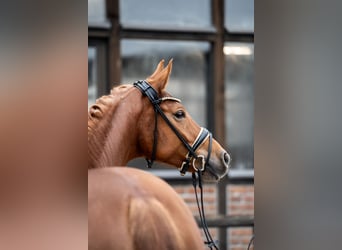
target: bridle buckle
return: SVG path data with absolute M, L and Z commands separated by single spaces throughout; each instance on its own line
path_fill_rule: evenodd
M 182 163 L 180 168 L 179 168 L 181 176 L 184 176 L 186 173 L 189 167 L 191 158 L 188 154 L 186 158 Z
M 202 155 L 198 155 L 197 158 L 194 158 L 192 164 L 192 165 L 195 170 L 195 171 L 199 171 L 203 172 L 205 169 L 206 161 L 204 156 Z

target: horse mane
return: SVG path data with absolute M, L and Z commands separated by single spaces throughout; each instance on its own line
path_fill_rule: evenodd
M 99 159 L 103 151 L 109 132 L 112 127 L 112 120 L 116 109 L 118 105 L 121 98 L 123 98 L 122 93 L 126 93 L 129 85 L 121 85 L 112 89 L 110 95 L 105 95 L 97 99 L 95 104 L 90 107 L 88 113 L 88 169 L 95 168 L 96 160 Z
M 176 250 L 185 249 L 185 244 L 180 237 L 181 233 L 178 230 L 170 214 L 161 203 L 157 199 L 150 197 L 139 197 L 137 198 L 132 198 L 129 206 L 128 217 L 130 228 L 130 233 L 133 239 L 134 249 L 159 249 Z

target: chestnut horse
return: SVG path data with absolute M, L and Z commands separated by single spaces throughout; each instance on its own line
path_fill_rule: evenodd
M 143 156 L 150 158 L 149 165 L 155 160 L 179 167 L 182 173 L 200 171 L 204 181 L 217 181 L 227 173 L 230 159 L 228 153 L 213 139 L 208 131 L 195 123 L 177 98 L 172 97 L 165 89 L 172 69 L 172 59 L 164 69 L 164 60 L 159 63 L 154 73 L 144 81 L 140 81 L 132 85 L 123 85 L 113 88 L 110 95 L 99 98 L 94 105 L 89 108 L 88 121 L 88 192 L 88 211 L 89 249 L 107 250 L 118 249 L 136 250 L 159 249 L 203 249 L 204 245 L 197 225 L 190 210 L 179 196 L 167 183 L 147 172 L 132 168 L 112 167 L 126 165 L 131 159 Z

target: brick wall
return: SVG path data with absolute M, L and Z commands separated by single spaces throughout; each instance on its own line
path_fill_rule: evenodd
M 228 207 L 228 215 L 254 215 L 254 185 L 228 185 L 226 190 L 227 195 Z M 249 227 L 245 227 L 241 228 L 230 228 L 227 234 L 229 242 L 229 250 L 246 250 L 253 234 L 253 229 Z M 252 247 L 249 249 L 251 250 L 254 248 Z
M 229 249 L 232 250 L 246 250 L 251 239 L 253 232 L 252 228 L 248 227 L 243 227 L 239 228 L 232 228 L 228 229 L 227 236 L 229 240 Z M 253 243 L 250 248 L 250 250 L 254 249 Z
M 212 184 L 207 184 L 203 186 L 204 197 L 203 198 L 205 209 L 206 215 L 213 215 L 217 214 L 217 189 L 216 185 Z M 193 187 L 190 183 L 189 185 L 173 185 L 173 186 L 177 193 L 181 194 L 180 195 L 187 204 L 190 209 L 193 213 L 194 215 L 198 215 L 198 209 L 194 192 L 195 192 Z M 200 198 L 199 193 L 198 191 L 198 198 Z
M 254 185 L 228 185 L 226 190 L 227 196 L 227 209 L 228 215 L 254 215 Z M 227 232 L 229 250 L 246 250 L 249 242 L 253 234 L 253 229 L 249 227 L 243 227 L 241 228 L 230 228 Z M 213 215 L 217 215 L 217 203 L 218 189 L 216 184 L 206 184 L 203 186 L 204 194 L 204 200 L 205 212 L 207 216 Z M 172 185 L 176 191 L 184 200 L 195 216 L 199 215 L 193 186 L 191 184 L 187 185 Z M 210 231 L 214 239 L 217 239 L 218 231 L 216 228 L 210 228 Z M 249 248 L 252 250 L 253 247 Z
M 227 192 L 228 208 L 228 215 L 253 215 L 254 213 L 254 186 L 252 185 L 229 185 L 228 184 L 226 194 Z

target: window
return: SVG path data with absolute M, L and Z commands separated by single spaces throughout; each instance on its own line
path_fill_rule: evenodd
M 174 58 L 174 66 L 169 89 L 171 93 L 181 99 L 195 120 L 202 126 L 206 127 L 213 132 L 214 136 L 229 150 L 232 156 L 232 169 L 253 169 L 253 105 L 254 85 L 253 81 L 254 43 L 254 2 L 250 0 L 222 0 L 218 1 L 200 0 L 181 1 L 151 0 L 144 1 L 132 0 L 112 0 L 111 5 L 113 16 L 106 17 L 106 0 L 88 0 L 88 11 L 89 26 L 89 102 L 93 102 L 95 98 L 109 92 L 110 88 L 119 83 L 130 83 L 150 75 L 160 59 Z M 224 35 L 218 31 L 223 29 Z M 94 23 L 103 25 L 98 27 Z
M 146 0 L 142 1 L 132 0 L 121 0 L 119 4 L 120 6 L 120 21 L 122 25 L 139 27 L 143 26 L 148 27 L 158 27 L 162 29 L 173 28 L 192 28 L 207 27 L 211 26 L 210 1 L 206 0 L 186 0 L 188 1 L 180 0 Z
M 96 57 L 96 49 L 93 47 L 89 47 L 88 50 L 88 107 L 95 102 L 96 99 L 98 95 L 97 90 L 96 77 L 97 73 L 96 72 L 97 68 Z
M 225 0 L 225 26 L 229 32 L 247 33 L 254 33 L 254 0 Z
M 107 80 L 107 74 L 106 72 L 107 68 L 106 64 L 107 58 L 106 53 L 107 55 L 107 47 L 104 42 L 99 40 L 89 41 L 88 44 L 88 107 L 95 102 L 98 97 L 108 93 Z
M 225 113 L 226 135 L 226 143 L 232 156 L 232 169 L 252 169 L 253 167 L 254 154 L 253 149 L 253 140 L 254 128 L 253 124 L 254 118 L 254 73 L 254 48 L 253 44 L 239 43 L 225 43 L 224 49 L 225 59 Z
M 137 80 L 148 77 L 153 71 L 160 59 L 166 59 L 166 64 L 169 59 L 173 58 L 174 62 L 168 90 L 172 95 L 182 100 L 182 103 L 189 112 L 194 120 L 202 126 L 206 126 L 206 84 L 207 62 L 206 58 L 209 50 L 209 44 L 204 42 L 175 41 L 137 40 L 130 40 L 124 39 L 121 43 L 122 67 L 122 82 L 127 83 L 132 83 Z
M 88 25 L 93 26 L 105 26 L 109 27 L 111 25 L 110 24 L 106 17 L 106 0 L 88 0 Z

